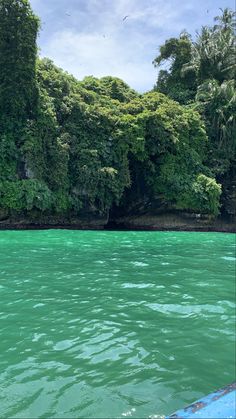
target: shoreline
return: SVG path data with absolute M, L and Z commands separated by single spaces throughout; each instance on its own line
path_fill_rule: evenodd
M 94 231 L 153 231 L 165 231 L 188 232 L 210 232 L 227 233 L 236 234 L 236 226 L 231 226 L 225 227 L 207 226 L 203 227 L 203 226 L 196 227 L 196 226 L 181 227 L 171 226 L 151 226 L 139 225 L 127 226 L 123 225 L 117 226 L 99 226 L 87 225 L 83 226 L 74 224 L 58 224 L 54 225 L 46 224 L 41 225 L 31 224 L 5 224 L 0 226 L 0 231 L 30 231 L 37 230 L 41 231 L 46 230 L 63 230 Z
M 175 231 L 198 232 L 213 232 L 236 233 L 236 219 L 226 219 L 222 217 L 212 220 L 206 217 L 197 215 L 184 213 L 178 214 L 169 213 L 161 214 L 150 214 L 139 214 L 113 218 L 105 217 L 92 217 L 74 218 L 68 219 L 64 218 L 41 218 L 32 220 L 24 218 L 7 219 L 0 221 L 0 230 L 43 230 L 56 229 L 79 230 L 110 231 Z

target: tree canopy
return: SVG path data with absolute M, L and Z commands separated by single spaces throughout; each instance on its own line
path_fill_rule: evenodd
M 235 92 L 232 80 L 231 54 L 228 50 L 227 61 L 218 69 L 226 75 L 209 80 L 209 75 L 203 76 L 204 58 L 196 60 L 195 50 L 201 51 L 204 28 L 194 44 L 189 34 L 182 33 L 179 38 L 167 40 L 160 50 L 160 54 L 154 61 L 156 66 L 170 59 L 170 68 L 161 72 L 154 90 L 141 96 L 119 78 L 108 76 L 100 79 L 90 76 L 80 81 L 54 65 L 50 59 L 38 59 L 36 40 L 40 22 L 32 11 L 28 0 L 0 0 L 0 65 L 0 210 L 10 217 L 27 217 L 31 219 L 44 216 L 80 217 L 83 212 L 105 215 L 114 208 L 133 208 L 141 202 L 147 207 L 155 202 L 157 209 L 189 211 L 206 214 L 214 217 L 219 215 L 222 177 L 232 169 L 234 144 L 233 137 L 235 127 L 232 116 L 235 105 Z M 232 38 L 232 13 L 228 11 L 209 32 L 212 39 L 224 32 L 225 42 Z
M 221 10 L 221 14 L 215 17 L 213 26 L 203 26 L 193 39 L 188 33 L 181 33 L 179 38 L 167 40 L 160 48 L 160 54 L 154 59 L 154 66 L 160 66 L 169 62 L 169 70 L 160 70 L 157 82 L 154 89 L 160 91 L 177 100 L 184 105 L 190 106 L 201 114 L 206 126 L 206 131 L 209 139 L 204 161 L 217 181 L 223 185 L 222 205 L 224 210 L 224 202 L 225 194 L 229 194 L 229 190 L 236 180 L 236 101 L 235 78 L 236 71 L 235 50 L 235 12 L 227 8 Z

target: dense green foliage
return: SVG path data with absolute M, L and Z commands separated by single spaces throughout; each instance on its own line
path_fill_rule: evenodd
M 37 51 L 36 44 L 36 40 L 39 24 L 38 18 L 34 16 L 27 0 L 1 0 L 0 5 L 0 110 L 0 179 L 12 179 L 17 178 L 17 165 L 21 158 L 19 152 L 19 148 L 23 140 L 25 123 L 36 115 L 33 115 L 36 106 L 37 98 L 37 90 L 35 76 L 36 70 L 35 63 Z
M 195 73 L 190 71 L 183 74 L 182 71 L 183 66 L 191 60 L 192 52 L 192 44 L 190 35 L 183 31 L 178 38 L 171 38 L 166 40 L 165 44 L 160 47 L 160 53 L 153 62 L 155 67 L 159 67 L 164 63 L 169 62 L 170 66 L 169 70 L 159 70 L 158 80 L 155 89 L 169 96 L 173 99 L 176 100 L 182 104 L 185 104 L 194 99 L 197 86 Z
M 156 84 L 155 89 L 164 93 L 185 105 L 189 104 L 203 116 L 209 140 L 206 151 L 205 162 L 212 174 L 223 186 L 223 207 L 226 196 L 236 180 L 236 101 L 235 78 L 236 63 L 235 58 L 235 13 L 228 9 L 221 10 L 221 15 L 215 18 L 215 24 L 211 27 L 206 26 L 201 29 L 194 42 L 189 34 L 182 33 L 178 39 L 173 38 L 166 41 L 164 45 L 160 47 L 160 54 L 154 61 L 155 66 L 159 66 L 170 60 L 169 70 L 161 70 Z
M 230 169 L 230 159 L 233 154 L 233 122 L 231 117 L 235 101 L 234 87 L 231 81 L 230 57 L 226 69 L 229 79 L 223 81 L 219 78 L 212 81 L 202 79 L 201 64 L 192 61 L 193 45 L 190 36 L 183 32 L 179 39 L 172 39 L 166 42 L 155 62 L 158 66 L 164 60 L 172 58 L 170 71 L 161 73 L 155 90 L 140 96 L 120 79 L 112 77 L 87 77 L 81 82 L 57 67 L 49 59 L 37 60 L 36 38 L 39 22 L 32 12 L 28 0 L 0 0 L 0 65 L 0 212 L 8 216 L 35 218 L 43 214 L 47 216 L 80 217 L 84 212 L 105 215 L 115 207 L 134 208 L 141 202 L 148 208 L 154 201 L 157 209 L 190 211 L 217 216 L 220 208 L 221 185 L 215 178 L 218 174 L 216 167 L 221 174 Z M 209 165 L 205 156 L 211 152 L 213 141 L 215 145 Z M 209 142 L 200 112 L 205 119 Z M 223 31 L 221 23 L 214 31 Z M 203 83 L 207 83 L 207 88 L 203 87 Z

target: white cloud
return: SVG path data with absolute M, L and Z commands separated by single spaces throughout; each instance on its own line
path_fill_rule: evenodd
M 219 4 L 222 0 L 200 0 L 197 8 L 194 0 L 148 0 L 31 0 L 32 6 L 42 18 L 42 32 L 40 38 L 41 55 L 53 59 L 56 65 L 60 66 L 80 79 L 87 75 L 93 75 L 99 77 L 110 75 L 120 77 L 136 90 L 143 91 L 151 89 L 155 82 L 157 75 L 157 70 L 152 66 L 152 61 L 158 53 L 158 48 L 165 40 L 172 36 L 177 36 L 182 29 L 192 32 L 203 24 L 207 23 L 206 18 L 212 24 L 212 16 L 206 15 L 206 9 L 211 7 L 211 13 L 216 14 L 213 10 L 217 11 Z M 124 22 L 123 17 L 129 15 Z M 230 3 L 233 0 L 224 0 Z
M 120 42 L 119 38 L 107 35 L 103 36 L 103 34 L 98 32 L 90 33 L 79 33 L 69 30 L 65 30 L 54 35 L 48 43 L 44 51 L 48 57 L 51 57 L 57 65 L 65 69 L 80 79 L 84 78 L 87 75 L 93 75 L 97 77 L 108 75 L 116 76 L 121 78 L 134 88 L 138 90 L 147 90 L 155 81 L 156 70 L 153 69 L 151 61 L 149 63 L 142 59 L 144 45 L 139 45 L 140 37 L 137 43 L 130 39 L 125 44 Z M 150 81 L 150 70 L 152 70 L 152 81 Z M 136 53 L 139 48 L 141 53 Z
M 155 24 L 154 15 L 160 16 L 156 1 L 144 7 L 144 0 L 118 0 L 114 1 L 104 0 L 88 0 L 85 8 L 76 9 L 63 23 L 63 27 L 50 35 L 43 46 L 41 55 L 50 57 L 59 66 L 81 79 L 88 75 L 99 77 L 110 75 L 120 77 L 136 90 L 143 91 L 151 89 L 156 81 L 157 72 L 151 63 L 157 52 L 157 38 L 156 33 L 148 29 Z M 166 8 L 162 12 L 171 19 L 173 14 L 168 14 Z M 123 19 L 125 15 L 130 15 L 124 22 Z M 159 42 L 165 40 L 159 37 Z

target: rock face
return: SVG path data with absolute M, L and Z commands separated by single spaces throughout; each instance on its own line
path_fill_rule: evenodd
M 233 181 L 230 172 L 227 184 L 223 191 L 222 208 L 221 214 L 216 220 L 206 214 L 196 213 L 175 209 L 164 201 L 161 196 L 154 199 L 152 199 L 143 193 L 142 196 L 136 192 L 132 196 L 132 189 L 130 195 L 128 191 L 124 204 L 113 208 L 110 214 L 108 228 L 120 229 L 149 230 L 173 230 L 196 231 L 215 231 L 236 232 L 236 175 Z
M 224 202 L 225 216 L 213 220 L 210 216 L 198 213 L 174 210 L 166 206 L 161 199 L 151 200 L 147 197 L 143 197 L 135 200 L 126 201 L 126 205 L 114 207 L 111 212 L 107 211 L 99 212 L 95 206 L 89 205 L 79 211 L 77 215 L 52 215 L 37 211 L 27 214 L 22 213 L 15 216 L 11 215 L 6 211 L 0 209 L 0 229 L 44 229 L 48 228 L 85 229 L 101 230 L 105 229 L 114 230 L 124 229 L 129 230 L 147 230 L 206 231 L 236 232 L 236 181 L 231 181 L 224 194 Z
M 34 229 L 57 228 L 80 229 L 93 229 L 97 230 L 104 229 L 108 222 L 109 213 L 103 214 L 99 213 L 94 207 L 88 207 L 80 211 L 77 216 L 53 215 L 46 214 L 38 212 L 33 213 L 29 216 L 25 216 L 25 214 L 14 216 L 9 216 L 9 214 L 0 211 L 0 229 Z
M 148 230 L 157 230 L 163 231 L 163 230 L 186 231 L 207 231 L 236 232 L 236 222 L 226 220 L 219 218 L 215 220 L 211 220 L 207 217 L 202 216 L 199 214 L 175 213 L 165 213 L 167 214 L 151 215 L 139 215 L 125 216 L 114 219 L 108 224 L 108 228 L 113 229 Z
M 8 216 L 8 211 L 4 209 L 0 209 L 0 222 L 6 220 L 7 220 L 9 215 Z
M 232 167 L 228 174 L 225 178 L 223 182 L 222 205 L 221 211 L 222 215 L 226 217 L 233 222 L 236 221 L 236 161 L 234 166 L 233 164 Z
M 36 229 L 59 228 L 71 229 L 90 230 L 143 230 L 164 231 L 168 230 L 179 231 L 208 231 L 231 232 L 236 232 L 236 220 L 219 218 L 215 220 L 210 220 L 209 217 L 198 214 L 194 214 L 181 212 L 169 212 L 158 214 L 141 214 L 125 215 L 118 217 L 108 218 L 108 213 L 107 216 L 91 213 L 84 213 L 77 217 L 68 218 L 57 216 L 44 216 L 32 218 L 8 218 L 7 214 L 0 214 L 0 229 Z
M 235 179 L 227 189 L 227 194 L 225 198 L 224 205 L 226 211 L 229 216 L 234 220 L 236 219 L 236 181 Z

